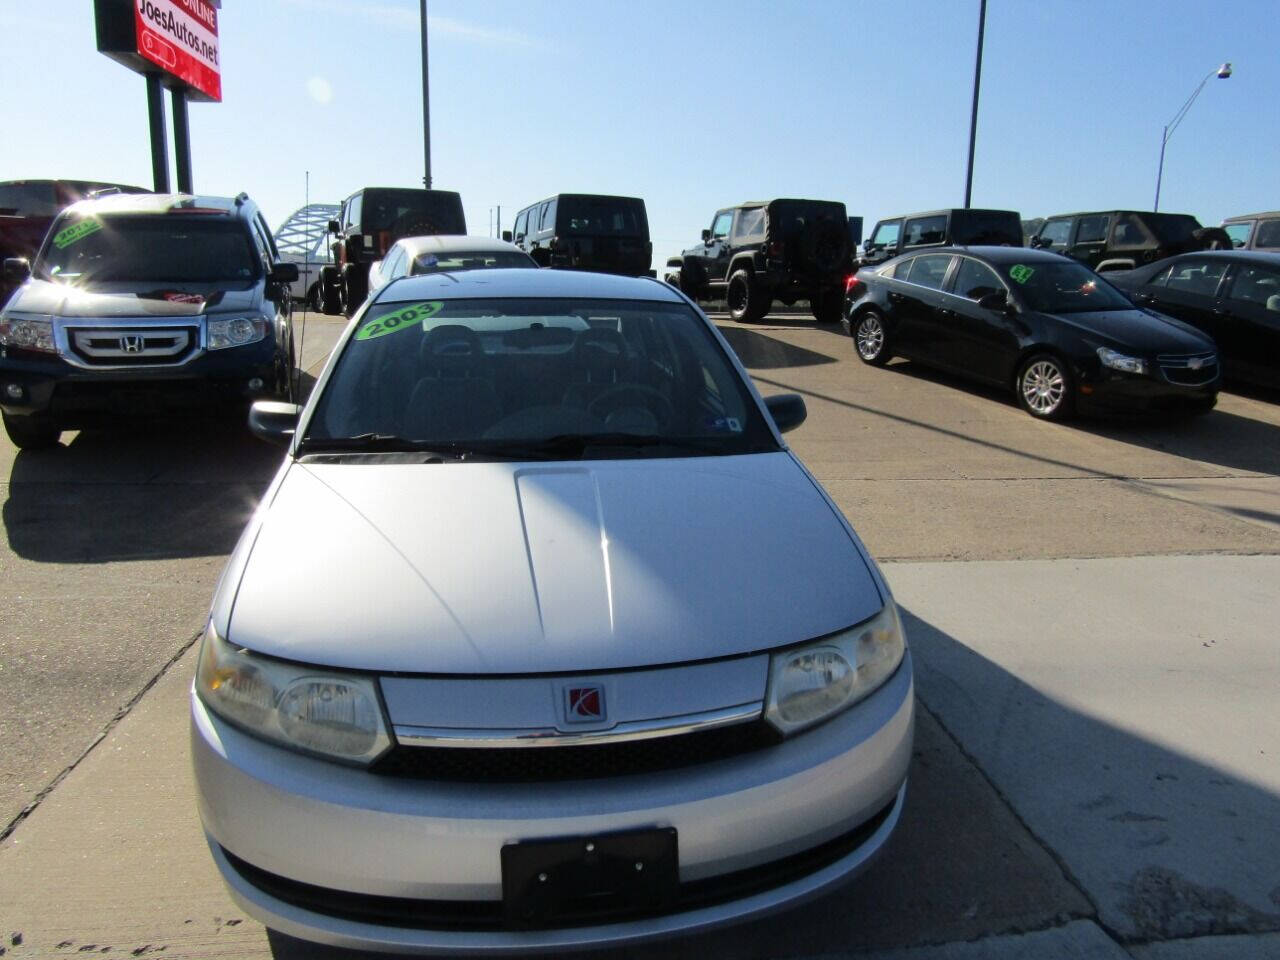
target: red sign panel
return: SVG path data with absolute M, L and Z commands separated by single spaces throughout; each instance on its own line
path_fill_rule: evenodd
M 216 101 L 222 100 L 218 44 L 218 25 L 217 10 L 204 0 L 135 0 L 137 54 Z

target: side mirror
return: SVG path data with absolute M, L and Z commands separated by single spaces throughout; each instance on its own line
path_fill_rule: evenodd
M 4 258 L 3 269 L 3 275 L 5 280 L 11 283 L 18 284 L 25 282 L 31 276 L 30 263 L 26 258 L 20 257 Z
M 709 243 L 711 239 L 711 229 L 703 229 L 701 232 L 701 238 L 704 243 Z
M 298 265 L 292 262 L 278 262 L 272 266 L 270 277 L 270 281 L 281 284 L 292 284 L 298 280 L 300 275 Z
M 248 418 L 249 430 L 259 438 L 270 443 L 283 446 L 288 444 L 293 438 L 302 406 L 280 401 L 257 401 L 252 404 Z
M 503 230 L 501 236 L 501 237 L 504 242 L 511 243 L 513 240 L 513 236 L 511 230 Z
M 1049 238 L 1038 236 L 1033 236 L 1030 241 L 1029 246 L 1036 249 L 1043 248 L 1048 248 L 1052 246 L 1053 241 Z
M 328 233 L 339 233 L 341 225 L 337 219 L 329 219 L 327 226 Z
M 982 309 L 997 311 L 1002 311 L 1009 307 L 1008 293 L 1004 290 L 998 290 L 987 294 L 978 299 L 977 304 Z
M 782 394 L 764 398 L 765 405 L 780 433 L 785 433 L 801 425 L 807 419 L 807 410 L 804 398 L 797 394 Z

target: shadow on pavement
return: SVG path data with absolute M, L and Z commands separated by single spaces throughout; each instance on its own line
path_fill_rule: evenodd
M 729 326 L 718 326 L 720 330 L 745 367 L 752 369 L 772 369 L 810 366 L 837 362 L 837 358 L 832 356 L 790 344 L 743 327 Z
M 223 555 L 230 552 L 282 458 L 282 451 L 257 440 L 238 422 L 209 421 L 179 426 L 146 425 L 127 432 L 81 431 L 67 444 L 46 451 L 19 451 L 14 459 L 2 515 L 9 546 L 18 556 L 39 562 L 78 563 Z
M 1103 926 L 1127 943 L 1280 930 L 1280 840 L 1272 825 L 1280 821 L 1280 795 L 1047 696 L 948 634 L 903 609 L 903 620 L 915 656 L 917 694 L 1007 800 L 1039 841 L 1056 851 L 1073 878 L 1091 897 Z M 1135 686 L 1135 697 L 1149 693 Z

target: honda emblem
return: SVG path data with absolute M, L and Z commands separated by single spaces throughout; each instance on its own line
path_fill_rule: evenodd
M 606 719 L 604 688 L 596 685 L 567 687 L 565 691 L 565 701 L 566 723 L 595 723 Z
M 120 337 L 120 349 L 126 353 L 140 353 L 143 348 L 143 339 L 141 335 L 125 335 Z

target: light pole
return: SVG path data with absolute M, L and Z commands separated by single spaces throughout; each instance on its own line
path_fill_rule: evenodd
M 973 95 L 964 206 L 968 209 L 971 205 L 971 195 L 976 138 L 976 133 L 985 24 L 986 0 L 980 0 L 980 12 L 973 89 Z
M 1230 62 L 1225 62 L 1217 69 L 1208 73 L 1202 80 L 1172 119 L 1163 129 L 1153 211 L 1158 213 L 1165 149 L 1168 141 L 1189 110 L 1209 79 L 1215 76 L 1220 79 L 1228 79 L 1232 74 L 1232 66 Z
M 432 187 L 430 136 L 429 87 L 428 56 L 428 21 L 426 0 L 420 0 L 421 32 L 422 99 L 423 113 L 424 155 L 424 187 L 428 189 Z

